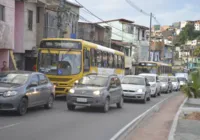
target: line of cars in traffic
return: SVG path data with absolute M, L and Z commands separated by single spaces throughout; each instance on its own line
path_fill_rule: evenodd
M 68 110 L 75 110 L 76 106 L 95 107 L 100 107 L 103 112 L 107 112 L 111 104 L 116 104 L 117 108 L 122 108 L 124 100 L 139 100 L 145 103 L 151 100 L 151 96 L 152 97 L 160 96 L 162 92 L 170 93 L 174 90 L 180 90 L 180 83 L 176 77 L 160 76 L 153 74 L 127 75 L 121 79 L 116 75 L 104 75 L 90 74 L 83 77 L 83 78 L 76 82 L 73 88 L 69 90 L 69 92 L 66 97 L 67 104 Z M 11 71 L 7 72 L 0 72 L 0 111 L 16 111 L 20 115 L 24 115 L 27 111 L 28 108 L 38 106 L 43 106 L 48 109 L 52 108 L 54 103 L 55 95 L 55 87 L 44 74 L 36 72 L 18 71 Z
M 95 107 L 100 107 L 103 112 L 107 112 L 111 104 L 116 104 L 118 108 L 122 108 L 124 100 L 138 100 L 144 103 L 151 100 L 151 97 L 155 97 L 160 96 L 162 92 L 169 93 L 180 90 L 180 82 L 176 77 L 172 76 L 159 76 L 155 74 L 128 75 L 124 76 L 121 80 L 117 75 L 111 75 L 107 76 L 103 75 L 91 74 L 90 75 L 84 76 L 81 80 L 77 81 L 76 85 L 71 89 L 67 95 L 67 106 L 69 110 L 75 110 L 76 106 Z

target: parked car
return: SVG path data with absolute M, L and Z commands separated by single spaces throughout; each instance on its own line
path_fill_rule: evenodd
M 149 82 L 151 86 L 151 96 L 156 97 L 156 96 L 160 96 L 161 92 L 161 88 L 159 78 L 158 80 L 158 75 L 156 74 L 148 74 L 144 73 L 139 75 L 143 76 L 148 79 Z
M 122 83 L 123 95 L 124 99 L 139 100 L 143 102 L 144 103 L 146 103 L 146 101 L 150 101 L 151 97 L 151 92 L 150 85 L 147 79 L 147 78 L 140 76 L 138 76 L 130 75 L 126 76 L 122 79 Z
M 45 108 L 49 109 L 53 107 L 53 103 L 55 95 L 55 88 L 54 86 L 48 79 L 44 74 L 35 72 L 19 71 L 11 71 L 9 72 L 1 72 L 0 75 L 0 110 L 3 111 L 16 111 L 20 114 L 18 115 L 23 115 L 27 112 L 27 108 L 44 105 L 46 107 Z
M 181 87 L 187 84 L 187 79 L 183 77 L 177 77 L 180 82 L 180 85 Z
M 103 75 L 96 75 L 93 74 L 85 76 L 80 80 L 79 80 L 77 84 L 71 89 L 70 90 L 67 96 L 67 106 L 69 110 L 74 110 L 76 106 L 96 107 L 101 107 L 104 112 L 108 111 L 111 104 L 116 104 L 118 108 L 122 108 L 123 104 L 123 96 L 122 98 L 123 92 L 120 80 L 117 75 L 111 75 L 107 76 Z
M 172 86 L 172 82 L 171 82 L 169 77 L 167 76 L 159 76 L 159 80 L 161 84 L 161 92 L 170 93 L 172 92 L 173 87 Z
M 175 91 L 179 91 L 180 89 L 180 83 L 178 79 L 178 78 L 175 77 L 175 76 L 171 76 L 169 77 L 172 83 L 173 89 Z

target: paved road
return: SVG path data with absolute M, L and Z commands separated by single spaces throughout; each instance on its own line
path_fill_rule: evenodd
M 127 124 L 132 120 L 157 103 L 162 100 L 172 95 L 173 94 L 169 94 L 156 98 L 152 98 L 152 100 L 145 105 L 140 103 L 125 103 L 123 109 L 117 109 L 114 105 L 108 113 L 101 113 L 99 109 L 94 109 L 80 108 L 73 112 L 67 110 L 65 101 L 59 100 L 56 101 L 54 109 L 50 110 L 46 110 L 42 108 L 33 109 L 29 110 L 28 114 L 22 117 L 17 116 L 13 113 L 6 113 L 0 114 L 0 140 L 108 140 L 123 127 Z

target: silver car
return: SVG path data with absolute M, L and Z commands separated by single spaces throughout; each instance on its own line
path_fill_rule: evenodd
M 122 86 L 124 94 L 123 95 L 124 99 L 139 100 L 143 102 L 144 103 L 146 103 L 146 101 L 150 101 L 151 97 L 151 92 L 150 85 L 147 79 L 148 78 L 146 78 L 142 76 L 135 76 L 131 75 L 129 76 L 125 76 L 122 81 Z
M 159 80 L 161 85 L 161 92 L 170 93 L 171 93 L 173 89 L 171 80 L 170 79 L 168 76 L 159 76 Z
M 45 108 L 49 109 L 53 107 L 53 103 L 55 95 L 55 88 L 54 86 L 48 79 L 44 74 L 35 72 L 17 71 L 12 71 L 8 72 L 1 72 L 0 75 L 0 111 L 17 111 L 19 115 L 23 115 L 27 112 L 27 108 L 44 105 L 46 107 Z
M 95 75 L 94 74 L 90 75 L 84 76 L 81 80 L 80 79 L 74 88 L 70 89 L 70 90 L 67 96 L 67 106 L 69 110 L 74 110 L 76 106 L 94 107 L 98 107 L 102 108 L 103 112 L 107 112 L 108 111 L 111 104 L 116 104 L 118 108 L 122 108 L 123 104 L 123 96 L 122 98 L 123 93 L 120 80 L 117 75 L 103 76 L 105 75 Z
M 175 77 L 175 76 L 171 76 L 169 77 L 172 83 L 173 89 L 173 91 L 179 91 L 180 89 L 180 83 L 178 79 L 178 78 Z

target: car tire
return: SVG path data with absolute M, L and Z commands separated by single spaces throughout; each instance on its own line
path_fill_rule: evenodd
M 48 99 L 47 105 L 46 103 L 44 107 L 47 109 L 52 109 L 53 107 L 54 99 L 53 95 L 50 95 Z
M 28 100 L 26 98 L 22 98 L 19 104 L 18 108 L 17 113 L 21 116 L 25 115 L 27 112 L 28 104 Z
M 117 103 L 117 108 L 122 108 L 123 107 L 123 103 L 124 103 L 123 97 L 122 96 L 119 103 Z
M 105 103 L 103 107 L 103 112 L 105 113 L 109 111 L 110 103 L 110 102 L 109 98 L 106 98 Z
M 147 99 L 147 101 L 150 101 L 151 99 L 150 95 Z
M 74 111 L 76 106 L 71 104 L 67 104 L 67 106 L 68 110 L 73 111 Z
M 143 100 L 142 99 L 142 103 L 146 104 L 147 98 L 146 97 L 146 93 L 145 96 Z

